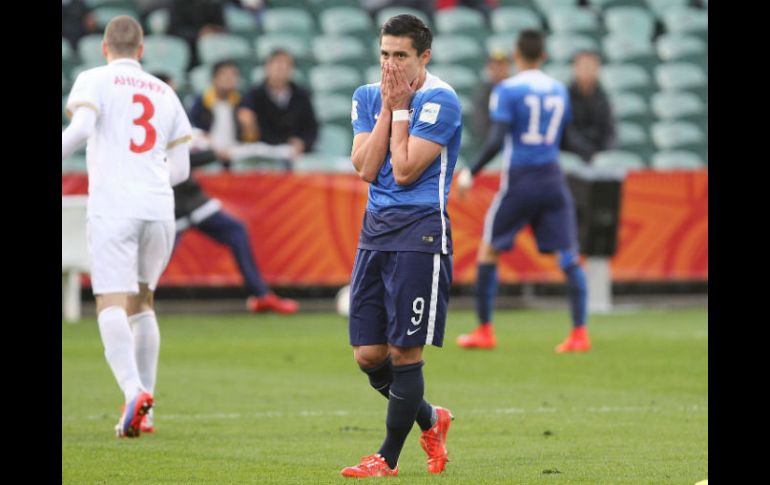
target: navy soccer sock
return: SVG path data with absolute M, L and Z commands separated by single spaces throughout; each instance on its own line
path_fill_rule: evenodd
M 587 287 L 585 274 L 581 266 L 575 260 L 562 269 L 567 277 L 570 307 L 573 328 L 583 327 L 586 323 L 587 319 Z
M 400 366 L 392 366 L 393 374 L 393 381 L 390 387 L 390 392 L 386 422 L 387 435 L 378 453 L 385 459 L 391 468 L 395 468 L 405 441 L 415 421 L 418 410 L 423 397 L 424 389 L 424 383 L 422 371 L 423 362 Z
M 389 393 L 393 379 L 393 374 L 390 356 L 379 365 L 371 368 L 365 368 L 361 367 L 361 369 L 369 378 L 370 385 L 387 399 L 389 399 Z M 434 425 L 437 418 L 431 405 L 423 399 L 420 404 L 416 420 L 422 431 L 429 429 Z
M 479 263 L 477 267 L 477 282 L 476 301 L 477 315 L 481 324 L 490 323 L 492 312 L 497 291 L 497 263 Z

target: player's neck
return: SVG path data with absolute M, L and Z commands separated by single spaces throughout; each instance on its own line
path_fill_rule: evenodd
M 113 62 L 115 61 L 128 60 L 136 62 L 140 62 L 136 58 L 132 57 L 122 56 L 117 56 L 107 55 L 106 59 L 108 64 Z
M 418 91 L 424 84 L 427 76 L 427 72 L 425 68 L 423 67 L 418 77 L 419 80 L 416 86 L 415 92 L 416 91 Z
M 516 65 L 516 69 L 518 73 L 521 73 L 525 71 L 534 70 L 539 70 L 540 68 L 540 63 L 527 63 L 523 62 Z

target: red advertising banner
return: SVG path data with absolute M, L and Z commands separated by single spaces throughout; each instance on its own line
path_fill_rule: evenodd
M 254 253 L 263 276 L 271 285 L 343 285 L 349 280 L 367 195 L 367 185 L 354 174 L 288 174 L 241 173 L 195 174 L 207 193 L 221 201 L 225 210 L 245 223 L 250 235 Z M 623 190 L 618 250 L 610 262 L 614 281 L 708 280 L 708 171 L 674 172 L 641 171 L 628 174 Z M 241 285 L 242 280 L 235 263 L 227 249 L 194 230 L 188 230 L 183 236 L 159 284 L 176 286 Z M 477 178 L 473 188 L 463 201 L 452 193 L 448 207 L 453 232 L 455 283 L 473 283 L 476 271 L 475 259 L 486 213 L 499 184 L 498 175 L 484 174 Z M 553 256 L 539 254 L 531 231 L 527 228 L 516 238 L 514 250 L 502 256 L 498 274 L 503 283 L 527 281 L 560 282 L 564 278 Z M 87 177 L 83 174 L 64 174 L 62 178 L 62 195 L 87 193 Z

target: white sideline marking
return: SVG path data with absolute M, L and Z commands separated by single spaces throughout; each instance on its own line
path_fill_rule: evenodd
M 708 406 L 694 404 L 690 405 L 673 407 L 645 406 L 628 406 L 624 407 L 610 406 L 605 406 L 582 408 L 575 407 L 569 408 L 541 407 L 529 409 L 511 407 L 510 408 L 476 409 L 460 411 L 460 415 L 488 416 L 492 417 L 511 414 L 538 414 L 564 412 L 580 413 L 584 412 L 595 413 L 619 413 L 642 414 L 653 412 L 674 411 L 689 413 L 708 412 Z M 301 410 L 303 411 L 288 413 L 280 411 L 274 411 L 247 413 L 176 414 L 163 415 L 162 420 L 226 420 L 230 419 L 316 417 L 339 417 L 381 414 L 369 412 L 352 412 L 347 410 L 321 411 Z M 113 419 L 113 415 L 100 415 L 72 416 L 62 416 L 62 421 L 92 420 Z

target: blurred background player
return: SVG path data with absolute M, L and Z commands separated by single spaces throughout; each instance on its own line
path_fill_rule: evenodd
M 195 178 L 191 177 L 174 188 L 176 227 L 176 241 L 179 242 L 184 232 L 191 228 L 196 229 L 214 241 L 227 246 L 236 262 L 249 294 L 246 305 L 248 310 L 254 312 L 273 311 L 285 314 L 296 313 L 300 305 L 294 300 L 280 298 L 273 293 L 264 281 L 254 258 L 247 229 L 243 223 L 224 210 L 220 201 L 209 197 Z M 212 143 L 203 131 L 195 129 L 193 133 L 194 137 L 193 146 L 201 148 L 193 151 L 190 156 L 191 166 L 195 168 L 214 162 L 227 164 L 230 156 L 228 149 L 231 145 L 221 145 L 217 150 L 211 147 Z M 231 111 L 220 116 L 232 120 L 230 127 L 235 128 L 235 113 Z M 173 86 L 173 82 L 166 76 L 159 73 L 158 77 Z M 228 64 L 223 64 L 218 72 L 220 76 L 227 68 Z M 237 102 L 228 102 L 228 106 L 237 106 Z M 224 138 L 232 140 L 231 135 Z M 217 123 L 213 120 L 209 125 Z M 232 92 L 228 97 L 233 98 Z
M 492 125 L 490 134 L 480 152 L 463 178 L 472 180 L 468 173 L 475 175 L 494 157 L 505 143 L 504 164 L 499 191 L 488 211 L 478 254 L 477 285 L 477 312 L 480 325 L 474 332 L 458 337 L 457 344 L 464 348 L 495 348 L 496 342 L 492 321 L 492 312 L 497 291 L 497 264 L 500 252 L 512 249 L 515 236 L 527 224 L 531 225 L 536 238 L 539 251 L 543 253 L 557 253 L 559 264 L 567 278 L 573 330 L 566 340 L 555 348 L 557 352 L 587 351 L 591 346 L 586 329 L 586 307 L 587 293 L 585 275 L 578 258 L 576 215 L 572 198 L 557 160 L 561 133 L 571 116 L 568 93 L 564 85 L 543 73 L 539 68 L 545 58 L 543 35 L 539 31 L 525 30 L 519 35 L 514 53 L 516 75 L 502 82 L 494 89 L 490 102 Z
M 615 123 L 612 112 L 610 101 L 599 81 L 601 62 L 598 54 L 590 51 L 582 51 L 576 54 L 573 64 L 573 80 L 569 87 L 570 102 L 572 110 L 572 120 L 565 128 L 561 146 L 563 150 L 575 153 L 581 156 L 588 163 L 596 152 L 612 149 L 615 143 Z
M 96 300 L 98 323 L 107 361 L 125 397 L 125 406 L 116 428 L 118 437 L 139 437 L 142 420 L 153 406 L 160 337 L 153 305 L 153 294 L 159 278 L 171 256 L 174 240 L 174 201 L 172 187 L 188 178 L 190 170 L 188 143 L 191 138 L 191 127 L 183 107 L 174 91 L 162 81 L 143 71 L 138 61 L 143 55 L 143 32 L 138 22 L 128 16 L 118 16 L 110 21 L 105 30 L 102 51 L 109 64 L 84 71 L 77 78 L 67 101 L 67 110 L 72 113 L 71 123 L 62 133 L 62 160 L 88 139 L 87 161 L 89 185 L 87 223 L 92 285 Z
M 247 94 L 244 105 L 250 109 L 256 117 L 261 142 L 271 145 L 289 144 L 292 148 L 291 160 L 294 160 L 304 153 L 311 150 L 318 136 L 318 125 L 309 93 L 291 80 L 294 69 L 294 58 L 287 50 L 277 49 L 272 51 L 265 65 L 265 79 L 261 84 L 255 87 Z
M 432 34 L 422 21 L 411 15 L 398 15 L 387 20 L 381 29 L 380 42 L 381 83 L 360 86 L 354 93 L 351 113 L 354 136 L 351 159 L 359 176 L 369 184 L 368 199 L 351 280 L 349 336 L 355 359 L 375 389 L 388 399 L 385 440 L 377 453 L 364 457 L 360 464 L 342 469 L 342 475 L 348 477 L 397 476 L 398 459 L 408 434 L 416 421 L 423 431 L 420 442 L 428 457 L 428 472 L 441 474 L 448 460 L 445 443 L 452 416 L 449 410 L 431 405 L 423 399 L 424 388 L 422 352 L 425 344 L 442 347 L 452 268 L 452 242 L 446 204 L 460 145 L 462 118 L 458 96 L 449 85 L 427 72 L 425 68 L 431 57 Z

